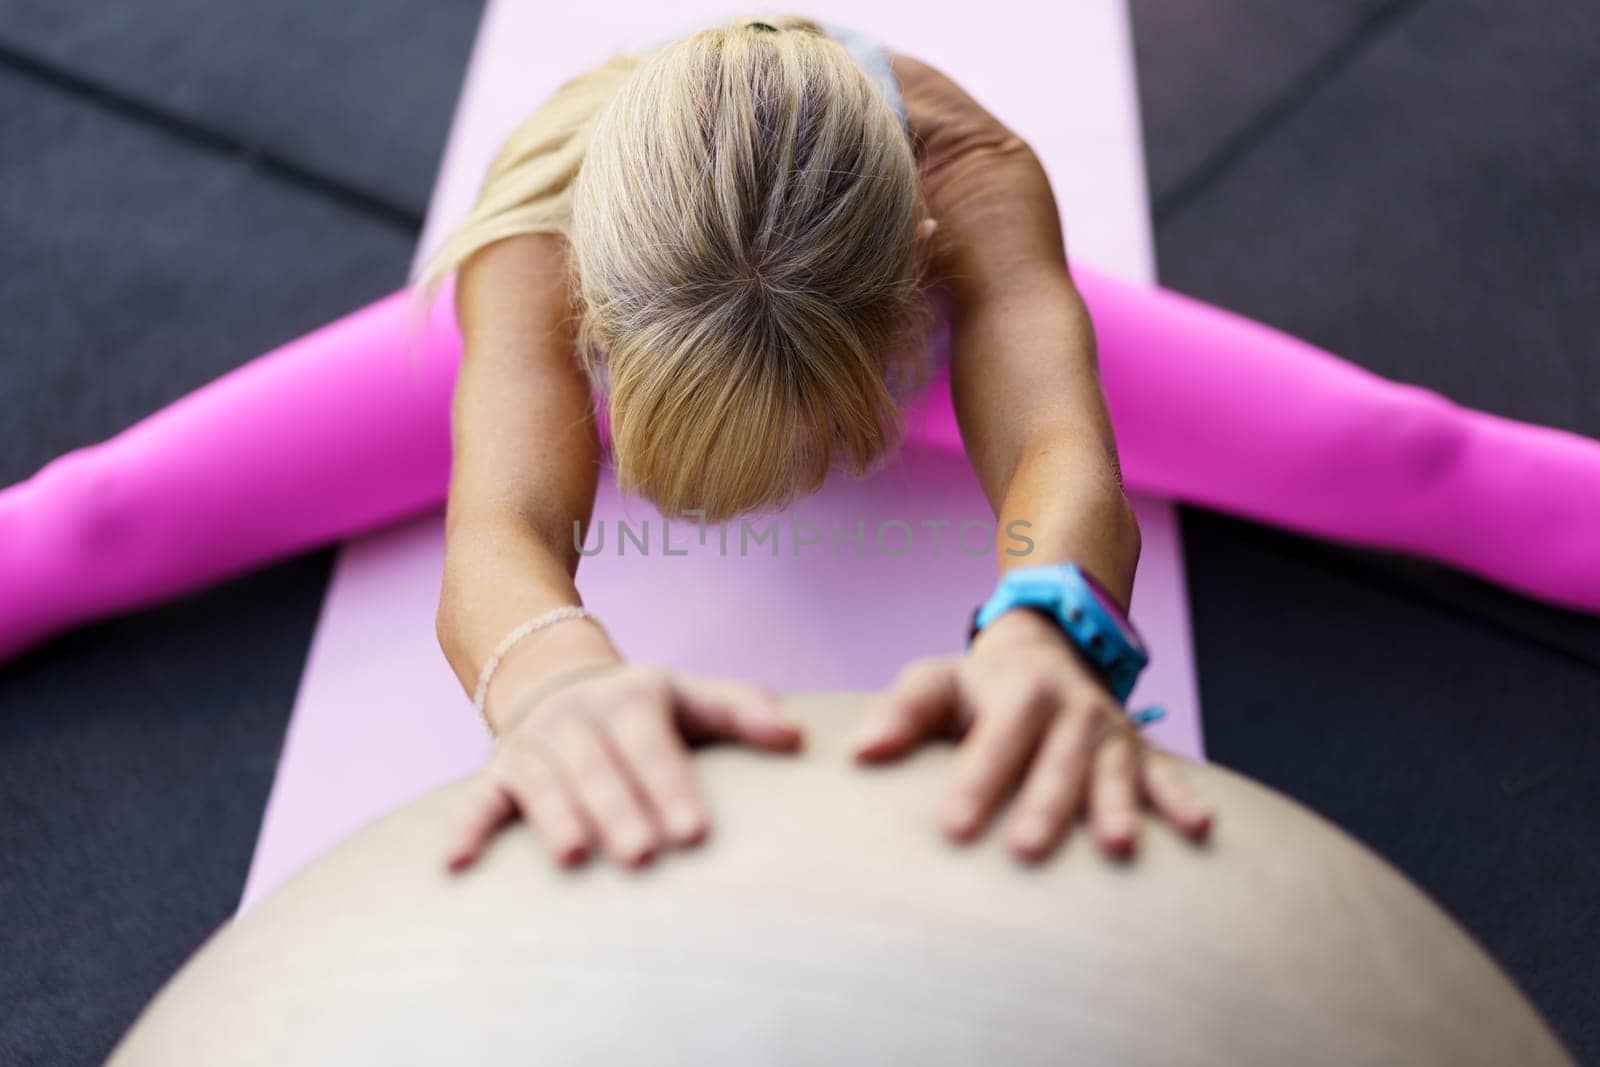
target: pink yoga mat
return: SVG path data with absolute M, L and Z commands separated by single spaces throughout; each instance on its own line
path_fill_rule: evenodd
M 866 482 L 841 477 L 785 513 L 702 533 L 685 519 L 666 525 L 652 507 L 620 498 L 609 479 L 602 482 L 590 546 L 604 533 L 603 548 L 580 567 L 579 587 L 630 658 L 751 678 L 781 689 L 856 689 L 881 687 L 908 658 L 958 648 L 970 610 L 994 584 L 993 550 L 974 556 L 994 520 L 963 458 L 910 445 L 896 464 Z M 437 647 L 432 626 L 443 560 L 442 520 L 434 515 L 349 544 L 341 553 L 318 624 L 243 898 L 246 908 L 321 851 L 392 806 L 480 764 L 488 740 Z M 814 17 L 863 30 L 938 66 L 1030 141 L 1052 175 L 1074 257 L 1133 280 L 1154 280 L 1129 27 L 1122 0 L 1085 0 L 1042 7 L 1025 0 L 939 8 L 908 0 L 822 1 L 805 8 Z M 421 244 L 428 250 L 469 207 L 488 159 L 504 134 L 557 84 L 617 49 L 657 39 L 718 10 L 632 0 L 580 7 L 491 0 L 486 9 Z M 1202 753 L 1182 555 L 1175 513 L 1164 501 L 1135 498 L 1145 540 L 1132 611 L 1155 654 L 1131 704 L 1162 703 L 1169 716 L 1149 732 L 1163 746 L 1193 757 Z

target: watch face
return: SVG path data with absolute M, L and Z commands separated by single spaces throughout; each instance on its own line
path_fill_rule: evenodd
M 1143 645 L 1126 614 L 1114 598 L 1094 578 L 1081 568 L 1078 569 L 1087 586 L 1099 605 L 1115 623 L 1127 643 L 1134 648 L 1142 650 Z

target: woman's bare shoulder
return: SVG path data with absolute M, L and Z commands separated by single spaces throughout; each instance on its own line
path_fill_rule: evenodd
M 1021 139 L 1001 121 L 985 109 L 951 77 L 924 60 L 898 53 L 891 53 L 891 66 L 899 83 L 906 106 L 907 123 L 925 167 L 935 169 L 967 151 L 978 148 L 989 149 L 1023 146 Z

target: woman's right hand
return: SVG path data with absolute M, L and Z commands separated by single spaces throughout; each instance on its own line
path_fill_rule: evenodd
M 493 754 L 472 785 L 446 861 L 453 872 L 475 863 L 502 826 L 520 813 L 562 866 L 582 864 L 597 845 L 618 864 L 630 867 L 646 865 L 663 846 L 691 846 L 706 837 L 710 819 L 690 764 L 689 742 L 718 740 L 739 742 L 774 751 L 795 751 L 802 741 L 800 730 L 784 718 L 775 695 L 749 683 L 682 674 L 640 665 L 619 663 L 572 671 L 576 679 L 564 685 L 558 675 L 531 695 L 531 707 L 513 707 L 503 724 Z

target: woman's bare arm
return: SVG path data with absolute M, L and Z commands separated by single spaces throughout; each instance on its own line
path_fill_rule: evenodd
M 574 539 L 574 521 L 589 522 L 598 477 L 599 447 L 588 382 L 574 355 L 563 239 L 537 234 L 504 240 L 480 252 L 460 272 L 455 296 L 466 348 L 452 410 L 453 463 L 446 522 L 446 562 L 437 624 L 441 647 L 469 693 L 496 643 L 517 625 L 552 608 L 581 603 L 573 579 L 579 557 Z M 562 624 L 519 643 L 497 673 L 489 707 L 491 717 L 517 705 L 517 697 L 556 670 L 619 658 L 599 628 L 585 622 Z
M 937 278 L 954 296 L 952 388 L 959 421 L 971 462 L 1002 522 L 1025 520 L 1035 547 L 1030 558 L 1000 556 L 999 566 L 1076 559 L 1127 604 L 1139 553 L 1138 527 L 1122 489 L 1114 438 L 1099 379 L 1092 325 L 1068 271 L 1057 206 L 1044 170 L 1030 148 L 947 77 L 918 60 L 896 55 L 892 61 L 902 86 L 922 168 L 929 211 L 938 224 L 933 263 Z
M 466 350 L 453 410 L 454 462 L 448 509 L 446 567 L 438 619 L 440 643 L 465 688 L 472 689 L 495 644 L 517 625 L 552 608 L 580 602 L 573 578 L 580 557 L 573 523 L 588 524 L 598 478 L 599 445 L 587 378 L 574 358 L 564 245 L 558 237 L 530 236 L 503 240 L 475 256 L 459 273 L 457 297 Z M 574 622 L 536 633 L 515 645 L 495 676 L 486 710 L 501 739 L 469 794 L 445 857 L 454 870 L 471 865 L 506 821 L 520 812 L 561 863 L 580 863 L 597 845 L 624 866 L 647 863 L 663 845 L 692 846 L 708 832 L 709 814 L 695 782 L 684 735 L 742 742 L 780 751 L 794 749 L 800 734 L 783 717 L 772 694 L 747 683 L 688 676 L 640 664 L 624 664 L 602 631 L 589 622 Z M 601 664 L 604 673 L 574 671 Z
M 1043 168 L 1029 147 L 944 76 L 916 60 L 892 58 L 904 95 L 930 213 L 938 225 L 932 261 L 938 279 L 954 297 L 952 391 L 969 458 L 1006 532 L 1022 521 L 1035 546 L 1028 557 L 999 554 L 999 567 L 1073 560 L 1085 567 L 1125 604 L 1130 600 L 1140 544 L 1137 523 L 1123 491 L 1111 426 L 1099 379 L 1092 326 L 1068 271 L 1056 204 Z M 1007 611 L 983 629 L 964 654 L 913 662 L 872 707 L 856 753 L 862 760 L 894 759 L 929 734 L 956 728 L 964 733 L 958 765 L 940 811 L 944 831 L 959 840 L 978 835 L 1013 791 L 1006 836 L 1018 857 L 1035 861 L 1052 852 L 1085 810 L 1101 848 L 1122 855 L 1134 849 L 1139 804 L 1147 801 L 1185 834 L 1205 835 L 1212 815 L 1184 784 L 1167 757 L 1150 752 L 1103 678 L 1060 629 L 1036 611 Z

